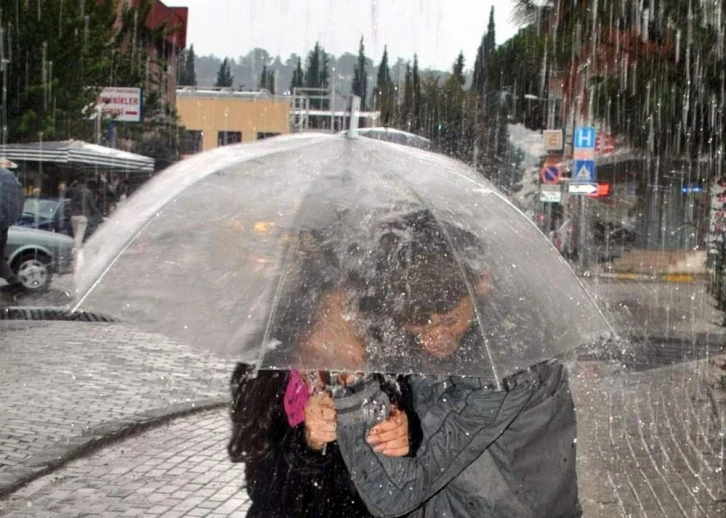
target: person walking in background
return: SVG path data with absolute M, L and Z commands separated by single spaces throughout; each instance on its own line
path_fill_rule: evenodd
M 99 214 L 94 198 L 93 194 L 88 185 L 89 178 L 85 178 L 81 183 L 76 178 L 66 190 L 66 195 L 70 201 L 71 224 L 73 233 L 74 243 L 74 257 L 77 255 L 78 251 L 82 246 L 88 225 L 89 219 Z
M 5 257 L 5 250 L 8 238 L 9 227 L 16 223 L 19 218 L 22 214 L 25 198 L 21 184 L 12 172 L 4 168 L 0 168 L 0 275 L 9 285 L 2 287 L 2 291 L 10 293 L 12 295 L 17 295 L 23 291 L 23 286 L 12 270 Z

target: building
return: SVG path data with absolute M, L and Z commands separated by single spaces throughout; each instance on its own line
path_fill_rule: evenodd
M 191 133 L 196 143 L 196 151 L 204 151 L 224 145 L 258 140 L 291 132 L 290 112 L 291 108 L 289 97 L 274 96 L 265 90 L 253 91 L 236 91 L 230 88 L 207 88 L 185 87 L 176 91 L 176 104 L 178 113 L 182 123 Z
M 160 0 L 152 0 L 149 12 L 145 22 L 145 28 L 149 31 L 165 28 L 167 32 L 163 38 L 149 40 L 147 44 L 150 56 L 154 58 L 150 63 L 150 74 L 158 79 L 163 101 L 172 105 L 176 102 L 176 72 L 179 55 L 186 45 L 188 18 L 188 7 L 169 7 Z M 119 4 L 120 11 L 125 6 L 137 6 L 144 0 L 122 0 Z

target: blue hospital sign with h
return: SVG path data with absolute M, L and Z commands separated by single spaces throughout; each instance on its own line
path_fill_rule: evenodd
M 579 149 L 590 149 L 594 150 L 596 146 L 596 131 L 594 127 L 579 127 L 575 129 L 574 142 L 574 148 Z

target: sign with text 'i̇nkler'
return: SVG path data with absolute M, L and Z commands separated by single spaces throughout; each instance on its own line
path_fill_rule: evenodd
M 579 127 L 575 129 L 573 148 L 573 164 L 571 184 L 588 184 L 596 186 L 595 150 L 596 146 L 596 131 L 594 127 Z

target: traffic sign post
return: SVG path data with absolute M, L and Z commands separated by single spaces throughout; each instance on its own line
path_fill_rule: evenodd
M 592 127 L 576 127 L 574 135 L 574 147 L 575 151 L 579 150 L 591 150 L 592 156 L 594 157 L 596 142 L 596 130 Z
M 554 151 L 554 152 L 563 150 L 564 145 L 564 138 L 562 130 L 543 130 L 543 142 L 545 149 L 545 151 L 550 152 Z
M 594 127 L 579 127 L 575 129 L 573 147 L 573 162 L 571 184 L 575 184 L 596 185 L 596 176 L 595 153 L 597 138 L 597 133 Z M 596 192 L 596 188 L 592 192 L 586 189 L 576 190 L 568 191 L 573 194 L 589 194 Z
M 560 180 L 562 175 L 562 171 L 559 165 L 550 164 L 543 167 L 540 172 L 540 176 L 543 183 L 548 184 L 557 184 Z
M 574 183 L 595 183 L 595 160 L 575 160 L 573 163 L 573 168 L 571 182 Z
M 571 183 L 568 188 L 568 194 L 592 194 L 598 192 L 598 185 L 590 183 Z
M 587 225 L 587 196 L 597 192 L 595 156 L 597 141 L 597 130 L 593 127 L 587 126 L 575 127 L 573 143 L 573 165 L 571 182 L 568 189 L 569 194 L 579 195 L 580 214 L 578 228 L 578 249 L 579 264 L 581 271 L 587 266 L 586 253 L 587 243 L 586 238 L 588 234 Z

